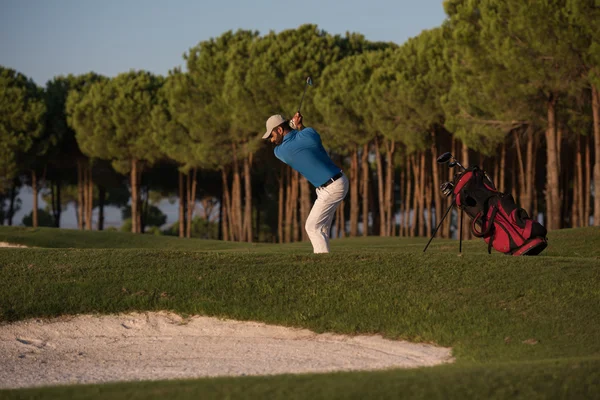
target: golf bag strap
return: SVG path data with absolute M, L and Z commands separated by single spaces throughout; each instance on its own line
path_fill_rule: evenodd
M 482 230 L 480 233 L 477 229 L 477 222 L 481 219 L 483 219 L 483 212 L 480 211 L 472 221 L 471 226 L 472 233 L 476 237 L 481 238 L 489 234 L 489 233 L 493 227 L 493 222 L 495 218 L 497 211 L 497 207 L 492 207 L 492 213 L 488 222 L 487 227 L 483 231 L 484 223 L 486 221 L 481 221 Z

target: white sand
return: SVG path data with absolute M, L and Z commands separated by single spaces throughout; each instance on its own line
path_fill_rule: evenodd
M 328 334 L 316 334 L 308 330 L 274 326 L 253 322 L 243 322 L 196 316 L 185 320 L 174 314 L 162 312 L 103 316 L 86 315 L 45 320 L 38 319 L 0 324 L 0 388 L 17 388 L 49 385 L 225 376 L 260 375 L 290 373 L 326 372 L 346 370 L 369 370 L 391 368 L 412 368 L 452 362 L 451 349 L 425 344 L 418 344 L 384 339 L 380 336 L 348 336 Z
M 23 245 L 7 243 L 8 242 L 0 242 L 0 248 L 5 247 L 15 247 L 24 248 L 28 246 Z

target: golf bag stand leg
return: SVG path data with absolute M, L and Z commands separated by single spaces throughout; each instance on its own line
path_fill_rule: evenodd
M 432 236 L 425 247 L 423 251 L 424 252 L 426 251 L 429 245 L 435 236 L 438 230 L 441 226 L 443 222 L 454 205 L 455 203 L 454 199 L 446 211 L 444 215 L 438 224 L 433 233 Z

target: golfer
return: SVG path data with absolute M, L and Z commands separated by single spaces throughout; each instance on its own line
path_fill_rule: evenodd
M 281 115 L 273 115 L 266 121 L 266 131 L 262 138 L 275 145 L 274 152 L 275 156 L 305 177 L 316 189 L 317 198 L 306 221 L 305 228 L 313 247 L 314 253 L 329 253 L 329 234 L 334 214 L 337 208 L 348 192 L 349 184 L 348 180 L 339 167 L 334 164 L 323 147 L 320 136 L 314 129 L 309 127 L 305 128 L 302 123 L 302 116 L 298 111 L 292 119 L 292 125 L 298 129 L 290 128 L 290 122 Z

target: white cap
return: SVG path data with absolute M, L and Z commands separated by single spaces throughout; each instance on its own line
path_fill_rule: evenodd
M 285 122 L 286 120 L 282 115 L 278 114 L 274 115 L 272 115 L 266 122 L 266 131 L 264 135 L 263 134 L 262 139 L 267 139 L 271 134 L 274 128 L 275 128 Z

